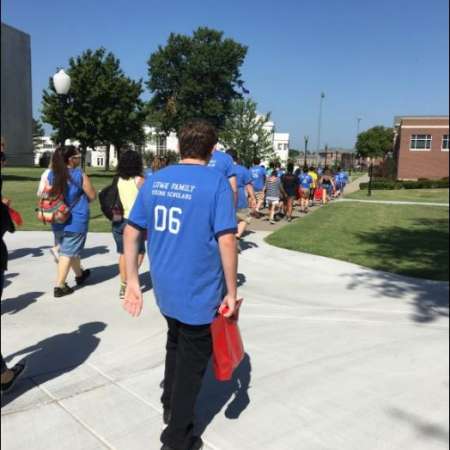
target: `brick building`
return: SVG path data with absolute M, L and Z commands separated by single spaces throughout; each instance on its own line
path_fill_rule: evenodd
M 397 166 L 397 179 L 417 179 L 421 178 L 434 179 L 440 179 L 449 176 L 449 116 L 399 116 L 395 118 L 395 141 L 394 150 Z

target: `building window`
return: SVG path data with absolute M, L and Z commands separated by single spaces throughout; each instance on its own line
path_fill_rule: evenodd
M 447 134 L 448 135 L 444 135 L 442 139 L 442 150 L 445 151 L 449 151 L 449 135 Z
M 278 146 L 278 150 L 282 150 L 283 148 L 283 144 L 279 143 Z
M 288 144 L 284 144 L 284 150 L 288 150 Z
M 100 167 L 104 165 L 104 158 L 102 157 L 98 157 L 97 160 L 97 166 L 101 166 Z
M 411 137 L 410 150 L 421 151 L 426 151 L 431 150 L 432 144 L 432 136 L 430 135 L 412 135 Z

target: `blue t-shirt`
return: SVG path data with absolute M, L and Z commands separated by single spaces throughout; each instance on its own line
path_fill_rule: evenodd
M 253 186 L 256 192 L 260 192 L 264 190 L 266 178 L 266 171 L 263 167 L 259 166 L 253 166 L 250 170 L 251 175 L 253 180 Z
M 248 208 L 248 202 L 246 190 L 246 186 L 252 183 L 252 175 L 248 169 L 241 165 L 235 165 L 236 176 L 237 180 L 238 196 L 237 209 L 243 209 Z
M 81 169 L 77 168 L 73 169 L 69 169 L 70 179 L 65 197 L 65 203 L 71 208 L 71 214 L 69 220 L 64 224 L 53 224 L 51 228 L 55 231 L 61 231 L 75 233 L 87 233 L 89 224 L 90 213 L 89 208 L 89 201 L 82 188 L 84 175 Z M 54 175 L 53 171 L 50 171 L 48 177 L 49 184 L 52 185 L 54 179 Z
M 139 193 L 128 220 L 131 226 L 148 231 L 148 250 L 153 284 L 156 301 L 163 315 L 191 325 L 201 325 L 211 323 L 223 298 L 225 287 L 224 276 L 217 238 L 222 235 L 236 232 L 236 215 L 231 187 L 227 179 L 216 171 L 201 165 L 178 164 L 170 166 L 155 173 L 147 179 Z
M 152 175 L 152 173 L 153 173 L 151 168 L 148 168 L 145 170 L 144 177 L 146 179 Z
M 302 189 L 310 189 L 312 184 L 313 184 L 313 180 L 311 176 L 306 173 L 302 173 L 299 177 L 299 179 L 300 185 Z
M 227 178 L 231 177 L 236 176 L 235 167 L 234 162 L 230 155 L 222 151 L 214 150 L 211 158 L 207 166 L 214 168 Z

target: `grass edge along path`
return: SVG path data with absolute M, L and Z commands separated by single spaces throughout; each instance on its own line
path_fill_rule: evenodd
M 366 190 L 352 193 L 345 196 L 345 199 L 349 199 L 378 201 L 399 201 L 422 202 L 449 204 L 449 189 L 416 189 L 412 190 L 403 189 L 399 190 L 372 190 L 372 196 L 369 197 Z
M 346 202 L 344 203 L 331 203 L 298 221 L 274 232 L 265 239 L 267 243 L 282 248 L 331 258 L 356 264 L 369 268 L 412 277 L 440 281 L 449 281 L 449 231 L 448 208 L 432 207 L 367 204 Z

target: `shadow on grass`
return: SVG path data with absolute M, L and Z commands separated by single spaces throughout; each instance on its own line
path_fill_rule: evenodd
M 420 219 L 413 222 L 409 229 L 404 227 L 392 227 L 385 230 L 381 233 L 377 232 L 358 233 L 358 239 L 371 245 L 371 250 L 366 251 L 367 256 L 373 258 L 372 269 L 385 270 L 407 276 L 440 281 L 449 281 L 449 224 L 447 219 Z
M 8 356 L 5 360 L 10 361 L 14 358 L 22 355 L 26 355 L 22 361 L 26 360 L 27 367 L 23 379 L 19 380 L 14 388 L 10 393 L 2 394 L 1 401 L 2 408 L 35 387 L 43 384 L 73 370 L 84 363 L 99 345 L 100 340 L 96 335 L 104 331 L 107 325 L 102 322 L 91 322 L 80 325 L 79 328 L 69 333 L 59 334 L 48 338 Z
M 428 323 L 440 317 L 449 317 L 449 283 L 440 283 L 436 281 L 448 281 L 449 260 L 448 247 L 448 220 L 431 220 L 423 219 L 415 221 L 410 229 L 395 227 L 386 230 L 383 234 L 371 232 L 362 233 L 358 236 L 366 242 L 372 244 L 368 254 L 373 260 L 372 268 L 395 273 L 382 272 L 378 273 L 371 272 L 354 274 L 348 287 L 353 290 L 363 283 L 383 296 L 398 299 L 414 296 L 413 305 L 415 309 L 412 319 L 419 323 Z M 397 274 L 409 276 L 407 278 L 399 277 Z
M 39 182 L 40 180 L 41 174 L 35 176 L 31 175 L 7 175 L 9 174 L 3 176 L 4 181 L 8 182 L 9 181 L 28 181 Z M 46 169 L 42 169 L 43 172 Z

